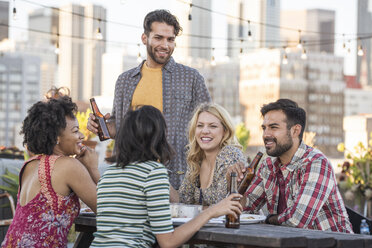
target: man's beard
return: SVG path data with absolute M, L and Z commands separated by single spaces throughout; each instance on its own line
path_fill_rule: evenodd
M 151 57 L 152 60 L 158 64 L 166 64 L 169 60 L 172 54 L 171 50 L 166 58 L 165 56 L 164 59 L 157 58 L 155 55 L 151 46 L 147 44 L 146 46 L 147 50 L 147 54 Z
M 292 148 L 293 144 L 293 142 L 289 131 L 288 129 L 287 135 L 287 139 L 285 143 L 278 143 L 276 138 L 266 138 L 265 137 L 264 142 L 269 141 L 271 141 L 275 143 L 275 148 L 272 150 L 271 151 L 266 148 L 266 151 L 268 155 L 274 157 L 278 157 L 280 156 Z

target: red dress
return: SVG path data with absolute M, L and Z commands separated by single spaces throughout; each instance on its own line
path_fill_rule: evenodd
M 73 222 L 79 213 L 80 207 L 79 200 L 75 193 L 65 196 L 60 195 L 53 190 L 51 182 L 51 175 L 55 161 L 60 156 L 50 155 L 38 155 L 25 162 L 20 174 L 20 185 L 18 193 L 18 201 L 15 215 L 2 244 L 3 248 L 14 247 L 31 248 L 46 247 L 50 248 L 59 247 L 67 247 L 67 236 Z M 20 194 L 21 182 L 22 173 L 29 162 L 36 159 L 40 161 L 38 171 L 38 175 L 41 188 L 39 193 L 29 202 L 25 206 L 21 206 L 19 198 Z

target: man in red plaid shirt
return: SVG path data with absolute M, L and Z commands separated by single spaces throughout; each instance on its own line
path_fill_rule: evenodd
M 294 102 L 288 99 L 279 99 L 278 101 L 265 105 L 260 109 L 263 117 L 263 139 L 268 157 L 263 161 L 245 195 L 247 201 L 245 211 L 256 212 L 266 204 L 269 214 L 266 220 L 268 224 L 284 225 L 301 228 L 350 233 L 353 233 L 343 201 L 338 189 L 333 169 L 327 158 L 317 149 L 307 146 L 302 140 L 306 119 L 306 112 Z M 242 179 L 245 169 L 240 163 L 229 168 L 227 175 L 234 171 L 238 173 L 238 181 Z

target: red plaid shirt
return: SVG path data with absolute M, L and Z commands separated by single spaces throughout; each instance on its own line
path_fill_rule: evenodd
M 246 211 L 256 212 L 266 204 L 268 211 L 272 214 L 277 212 L 279 196 L 279 188 L 276 175 L 277 170 L 281 170 L 285 180 L 285 197 L 287 204 L 287 208 L 278 217 L 279 223 L 294 227 L 340 232 L 353 233 L 343 201 L 338 189 L 334 173 L 331 165 L 327 158 L 318 150 L 308 146 L 302 142 L 291 161 L 291 162 L 285 165 L 281 165 L 279 159 L 274 157 L 267 157 L 258 169 L 256 175 L 246 193 L 247 201 Z

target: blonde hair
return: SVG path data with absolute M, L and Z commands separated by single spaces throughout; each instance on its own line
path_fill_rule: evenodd
M 190 173 L 186 175 L 193 182 L 200 173 L 201 163 L 205 156 L 204 152 L 200 147 L 195 137 L 196 128 L 198 119 L 200 114 L 204 112 L 207 112 L 213 115 L 219 119 L 224 129 L 224 135 L 220 143 L 220 147 L 221 149 L 227 145 L 232 145 L 242 149 L 242 147 L 239 143 L 235 135 L 235 131 L 229 113 L 221 106 L 215 103 L 203 103 L 196 108 L 194 112 L 193 116 L 189 124 L 189 131 L 188 135 L 189 143 L 187 146 L 188 150 L 187 157 L 187 163 L 190 169 Z

